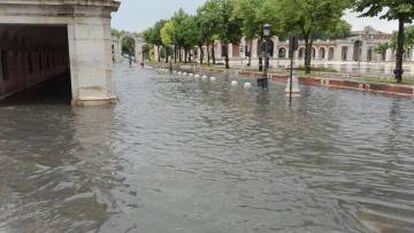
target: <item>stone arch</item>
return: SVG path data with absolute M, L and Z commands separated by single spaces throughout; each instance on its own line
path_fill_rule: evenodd
M 314 60 L 316 59 L 316 54 L 317 48 L 316 47 L 312 47 L 311 53 L 313 61 Z
M 330 61 L 334 59 L 335 53 L 335 48 L 334 47 L 330 47 L 328 51 L 328 60 Z
M 258 47 L 257 53 L 258 51 L 258 56 L 261 57 L 266 49 L 266 45 L 264 41 L 262 40 L 258 43 L 257 47 Z M 269 40 L 267 41 L 268 45 L 268 51 L 267 51 L 269 56 L 272 57 L 274 56 L 274 44 L 273 40 Z
M 407 48 L 405 52 L 404 51 L 404 55 L 405 61 L 410 61 L 412 60 L 411 55 L 412 57 L 412 48 Z
M 361 61 L 362 47 L 363 42 L 359 40 L 358 40 L 354 42 L 353 47 L 354 45 L 353 54 L 353 60 L 356 61 Z
M 287 54 L 287 49 L 284 47 L 280 47 L 278 51 L 278 58 L 286 58 Z
M 326 58 L 326 48 L 324 47 L 320 47 L 319 50 L 319 59 L 321 60 L 325 60 Z
M 367 61 L 370 62 L 373 60 L 373 48 L 371 47 L 369 47 L 367 53 Z

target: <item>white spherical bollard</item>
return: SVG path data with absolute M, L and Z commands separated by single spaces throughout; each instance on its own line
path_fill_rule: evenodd
M 238 81 L 234 80 L 231 82 L 231 86 L 236 87 L 238 86 Z
M 247 83 L 244 83 L 243 89 L 246 89 L 247 90 L 252 88 L 252 84 L 249 82 L 245 82 Z
M 193 73 L 189 73 L 189 76 L 193 76 Z
M 187 73 L 185 72 L 182 74 L 185 76 L 187 76 Z
M 205 76 L 204 74 L 201 78 L 202 80 L 206 80 L 207 78 L 206 74 Z
M 199 74 L 195 74 L 195 78 L 199 78 L 201 76 Z
M 212 81 L 212 82 L 216 81 L 216 77 L 210 77 L 210 81 Z

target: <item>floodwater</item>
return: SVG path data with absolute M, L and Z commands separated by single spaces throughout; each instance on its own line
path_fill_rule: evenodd
M 312 61 L 312 66 L 320 68 L 328 68 L 333 69 L 341 73 L 350 74 L 361 76 L 374 77 L 394 77 L 395 63 L 393 62 L 382 62 L 378 63 L 372 62 L 373 63 L 361 62 L 362 63 L 354 62 L 345 62 L 319 61 Z M 414 63 L 410 62 L 405 62 L 403 67 L 404 71 L 404 78 L 414 79 Z M 279 67 L 285 67 L 290 62 L 285 60 L 278 62 Z M 296 61 L 296 64 L 303 65 L 303 61 Z
M 129 233 L 266 233 L 270 232 L 303 233 L 333 233 L 364 232 L 397 233 L 414 232 L 414 100 L 352 91 L 302 86 L 302 96 L 289 105 L 284 94 L 284 86 L 272 84 L 268 93 L 253 89 L 248 91 L 230 87 L 231 78 L 225 78 L 212 82 L 190 77 L 171 76 L 153 71 L 118 66 L 115 71 L 119 104 L 112 108 L 74 108 L 55 102 L 17 103 L 9 102 L 0 106 L 0 233 L 122 232 Z

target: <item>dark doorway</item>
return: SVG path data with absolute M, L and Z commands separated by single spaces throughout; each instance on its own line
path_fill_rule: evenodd
M 71 81 L 69 55 L 68 34 L 66 25 L 33 25 L 11 24 L 0 24 L 0 94 L 0 101 L 11 104 L 16 103 L 39 103 L 43 102 L 58 103 L 70 103 L 71 97 Z

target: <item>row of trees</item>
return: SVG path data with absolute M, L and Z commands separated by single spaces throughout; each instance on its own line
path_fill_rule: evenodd
M 190 15 L 181 10 L 175 13 L 173 17 L 168 20 L 161 20 L 144 32 L 144 37 L 147 43 L 157 46 L 158 50 L 164 47 L 166 55 L 170 53 L 169 48 L 173 48 L 174 60 L 182 61 L 180 50 L 185 50 L 184 61 L 189 61 L 189 51 L 197 47 L 207 46 L 207 62 L 215 62 L 214 40 L 219 40 L 224 44 L 238 43 L 244 35 L 248 45 L 249 65 L 251 60 L 252 42 L 255 38 L 263 42 L 262 27 L 265 23 L 272 25 L 271 34 L 285 39 L 292 35 L 296 35 L 305 41 L 305 51 L 304 62 L 307 74 L 311 71 L 312 46 L 315 39 L 334 39 L 348 36 L 352 27 L 346 22 L 342 18 L 346 9 L 352 9 L 361 13 L 361 17 L 379 16 L 385 20 L 399 20 L 399 30 L 396 37 L 396 51 L 397 61 L 395 73 L 398 82 L 402 81 L 402 62 L 404 50 L 405 34 L 405 25 L 411 23 L 414 18 L 414 5 L 411 1 L 391 0 L 209 0 L 198 9 L 196 15 Z M 229 68 L 228 51 L 225 51 L 225 67 Z M 203 53 L 199 62 L 203 64 Z

